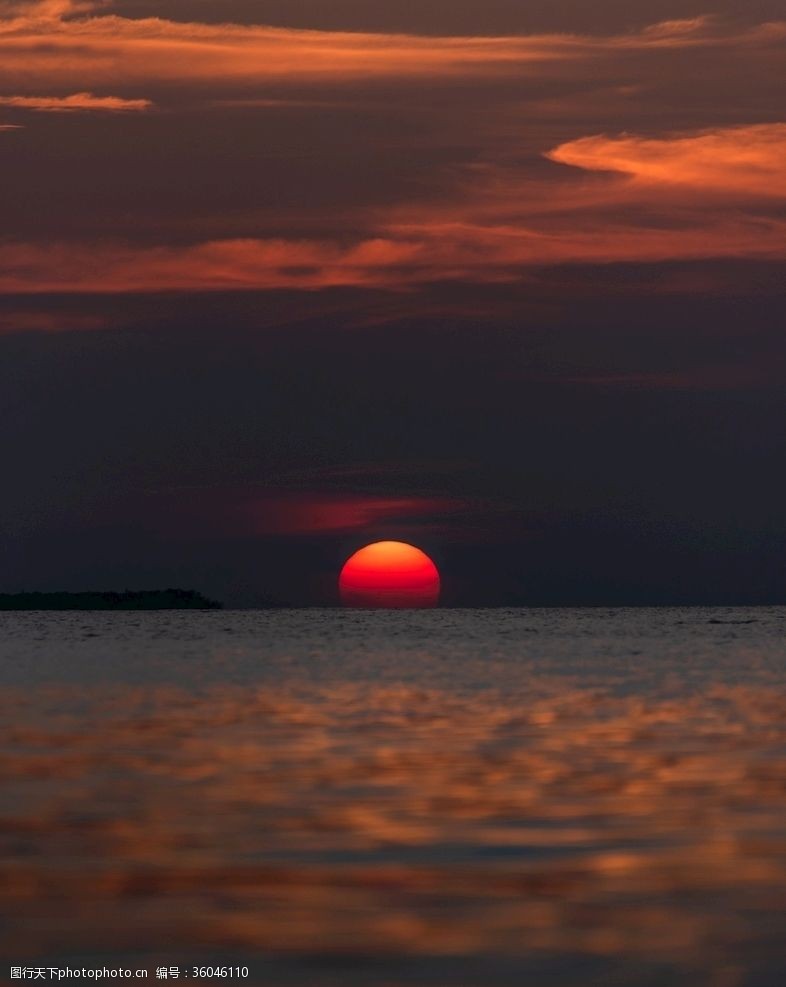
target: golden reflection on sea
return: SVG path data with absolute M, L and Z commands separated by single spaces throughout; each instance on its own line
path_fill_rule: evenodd
M 701 694 L 651 699 L 567 686 L 542 679 L 528 702 L 493 689 L 473 694 L 399 686 L 343 683 L 294 688 L 210 686 L 197 694 L 170 686 L 65 687 L 4 692 L 0 834 L 0 904 L 13 957 L 123 956 L 169 964 L 212 955 L 248 961 L 258 984 L 397 984 L 688 985 L 699 987 L 774 987 L 783 968 L 786 916 L 786 698 L 782 688 L 721 685 Z

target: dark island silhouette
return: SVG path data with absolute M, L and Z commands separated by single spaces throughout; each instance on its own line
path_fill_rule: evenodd
M 211 600 L 193 590 L 170 588 L 164 590 L 68 592 L 24 592 L 12 594 L 0 594 L 0 610 L 146 610 L 191 609 L 215 610 L 224 608 L 221 603 Z

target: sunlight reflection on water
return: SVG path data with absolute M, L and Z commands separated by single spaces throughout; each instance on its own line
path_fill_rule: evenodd
M 6 615 L 1 623 L 3 668 L 0 822 L 0 900 L 14 960 L 126 957 L 149 965 L 244 959 L 259 984 L 360 985 L 706 985 L 717 987 L 774 987 L 784 982 L 786 927 L 786 610 L 374 614 L 52 615 Z

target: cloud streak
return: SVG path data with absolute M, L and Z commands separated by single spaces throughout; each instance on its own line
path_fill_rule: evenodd
M 0 106 L 4 106 L 40 112 L 56 112 L 60 113 L 92 111 L 107 112 L 138 112 L 148 110 L 154 104 L 148 99 L 126 99 L 114 96 L 97 96 L 89 92 L 79 92 L 66 96 L 0 96 Z
M 546 154 L 550 160 L 590 171 L 610 171 L 626 175 L 642 190 L 657 188 L 675 190 L 681 187 L 705 195 L 713 191 L 725 195 L 741 194 L 749 197 L 786 198 L 786 122 L 726 129 L 661 139 L 649 139 L 628 135 L 620 137 L 592 136 L 563 144 Z
M 83 331 L 105 328 L 108 324 L 106 317 L 84 313 L 55 313 L 43 310 L 19 310 L 21 311 L 0 312 L 0 336 L 22 332 L 60 332 Z
M 447 516 L 460 515 L 469 509 L 468 503 L 455 498 L 329 490 L 302 490 L 252 487 L 220 486 L 188 489 L 188 504 L 184 507 L 183 490 L 168 490 L 149 495 L 124 508 L 126 513 L 138 510 L 142 518 L 151 519 L 169 535 L 192 537 L 195 531 L 221 528 L 224 534 L 237 537 L 336 535 L 372 530 L 380 526 L 390 530 L 402 525 L 431 526 L 436 522 L 444 523 Z
M 516 228 L 428 223 L 401 229 L 399 238 L 364 240 L 348 248 L 329 242 L 250 239 L 214 241 L 182 247 L 138 247 L 64 243 L 59 245 L 13 244 L 0 246 L 0 292 L 7 294 L 48 293 L 138 293 L 289 289 L 316 290 L 334 287 L 364 287 L 402 290 L 427 283 L 470 280 L 479 283 L 511 283 L 517 281 L 525 268 L 564 264 L 646 262 L 724 258 L 786 259 L 786 222 L 772 219 L 749 220 L 739 219 L 676 230 L 617 225 L 598 230 L 587 228 L 548 233 Z
M 365 236 L 348 245 L 337 240 L 270 238 L 219 239 L 182 246 L 6 243 L 0 246 L 0 291 L 7 293 L 50 292 L 92 292 L 96 293 L 294 289 L 312 290 L 353 286 L 400 289 L 436 281 L 516 282 L 525 268 L 553 265 L 737 258 L 772 260 L 786 258 L 786 218 L 759 210 L 760 199 L 786 198 L 786 123 L 652 139 L 632 137 L 590 137 L 562 144 L 545 155 L 554 163 L 571 165 L 576 171 L 575 182 L 535 184 L 512 169 L 502 173 L 482 169 L 447 202 L 394 208 Z M 734 209 L 717 209 L 717 196 L 734 197 Z M 590 172 L 597 183 L 588 184 L 582 175 Z
M 62 84 L 79 79 L 81 84 L 211 81 L 221 88 L 238 81 L 278 81 L 339 80 L 517 75 L 532 71 L 544 63 L 587 60 L 617 54 L 780 44 L 786 39 L 786 23 L 761 26 L 741 32 L 706 17 L 669 21 L 635 32 L 605 36 L 558 34 L 488 37 L 457 37 L 284 29 L 261 25 L 209 24 L 173 21 L 160 18 L 133 19 L 109 14 L 86 16 L 89 5 L 59 0 L 7 8 L 7 16 L 0 23 L 1 78 L 32 79 Z

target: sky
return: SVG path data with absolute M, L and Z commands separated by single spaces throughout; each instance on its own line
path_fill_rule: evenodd
M 786 111 L 786 7 L 783 0 L 549 0 L 114 0 L 0 1 L 0 591 L 189 587 L 231 605 L 334 605 L 342 561 L 366 542 L 389 538 L 412 541 L 436 559 L 446 605 L 606 605 L 786 603 Z

